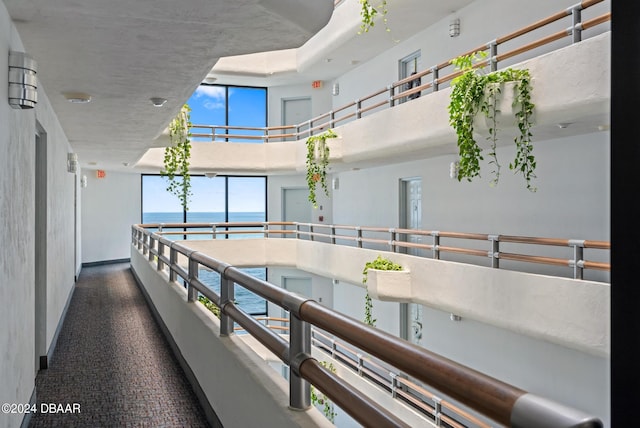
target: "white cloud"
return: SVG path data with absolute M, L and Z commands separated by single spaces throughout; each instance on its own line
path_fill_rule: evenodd
M 206 96 L 218 100 L 224 100 L 225 96 L 225 87 L 215 86 L 200 85 L 196 90 L 196 97 Z
M 202 104 L 204 106 L 203 107 L 209 110 L 222 109 L 224 109 L 225 105 L 224 102 L 206 101 Z

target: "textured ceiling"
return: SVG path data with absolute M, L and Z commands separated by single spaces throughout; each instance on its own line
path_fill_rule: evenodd
M 148 149 L 220 57 L 299 47 L 327 23 L 333 11 L 333 0 L 55 0 L 3 0 L 17 28 L 26 50 L 38 62 L 38 77 L 82 165 L 92 162 L 103 168 L 122 168 L 123 163 L 133 164 Z M 72 104 L 65 100 L 64 92 L 83 92 L 92 96 L 89 104 Z M 163 108 L 153 107 L 150 97 L 162 97 L 168 100 Z

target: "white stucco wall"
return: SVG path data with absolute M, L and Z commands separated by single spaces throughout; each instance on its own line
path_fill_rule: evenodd
M 106 171 L 106 177 L 101 179 L 97 178 L 95 170 L 82 169 L 81 174 L 87 176 L 87 187 L 82 189 L 82 245 L 83 253 L 82 262 L 87 263 L 126 259 L 130 257 L 129 245 L 130 241 L 130 225 L 141 221 L 141 181 L 140 174 Z
M 0 336 L 0 403 L 28 403 L 35 388 L 35 365 L 38 357 L 35 350 L 35 249 L 37 244 L 35 233 L 35 165 L 35 151 L 36 120 L 46 134 L 47 150 L 46 171 L 39 171 L 46 176 L 47 198 L 46 235 L 46 253 L 48 257 L 46 272 L 46 302 L 41 308 L 43 314 L 46 352 L 50 349 L 63 312 L 74 286 L 74 276 L 77 272 L 74 194 L 77 183 L 76 176 L 67 172 L 67 153 L 72 150 L 42 87 L 38 87 L 38 105 L 32 110 L 14 110 L 7 103 L 7 84 L 0 86 L 0 189 L 0 214 L 2 221 L 0 240 L 5 243 L 0 251 L 0 323 L 3 327 Z M 25 51 L 4 5 L 0 2 L 0 80 L 8 82 L 8 50 Z M 20 427 L 23 414 L 1 414 L 0 427 Z

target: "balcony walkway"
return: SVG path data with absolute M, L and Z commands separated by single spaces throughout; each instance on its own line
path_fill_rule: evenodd
M 162 333 L 155 321 L 129 269 L 129 263 L 84 268 L 78 280 L 58 342 L 55 352 L 47 370 L 40 370 L 36 379 L 38 413 L 32 415 L 30 427 L 72 426 L 93 427 L 102 426 L 193 427 L 208 426 L 204 413 Z M 40 413 L 41 403 L 70 404 L 79 403 L 80 413 Z

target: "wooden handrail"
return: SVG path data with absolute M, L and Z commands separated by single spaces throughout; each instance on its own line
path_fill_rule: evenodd
M 218 235 L 257 235 L 266 237 L 287 235 L 317 239 L 321 242 L 329 241 L 338 244 L 352 242 L 390 247 L 389 251 L 395 251 L 399 248 L 412 248 L 428 252 L 451 253 L 484 258 L 493 257 L 505 260 L 570 267 L 576 264 L 582 269 L 610 271 L 610 262 L 586 260 L 579 254 L 580 260 L 513 253 L 497 250 L 489 246 L 485 249 L 467 248 L 445 245 L 434 239 L 458 239 L 490 242 L 494 240 L 499 243 L 562 247 L 569 248 L 578 247 L 595 250 L 610 250 L 611 246 L 609 241 L 567 239 L 506 235 L 494 235 L 475 233 L 420 230 L 401 228 L 316 224 L 279 221 L 277 222 L 233 222 L 211 223 L 153 223 L 137 225 L 145 230 L 145 234 L 149 233 L 145 229 L 158 229 L 162 226 L 162 231 L 155 232 L 160 236 L 199 235 L 212 235 L 212 238 Z M 434 241 L 426 243 L 398 240 L 398 235 L 421 236 Z M 388 234 L 388 238 L 378 238 L 375 234 Z M 296 230 L 283 228 L 288 226 L 298 226 Z M 274 226 L 280 227 L 283 229 L 269 229 Z M 364 236 L 365 232 L 374 236 Z M 352 233 L 359 230 L 358 234 Z
M 523 35 L 547 25 L 563 18 L 571 14 L 570 9 L 558 12 L 550 16 L 506 35 L 496 39 L 497 44 L 501 44 Z

